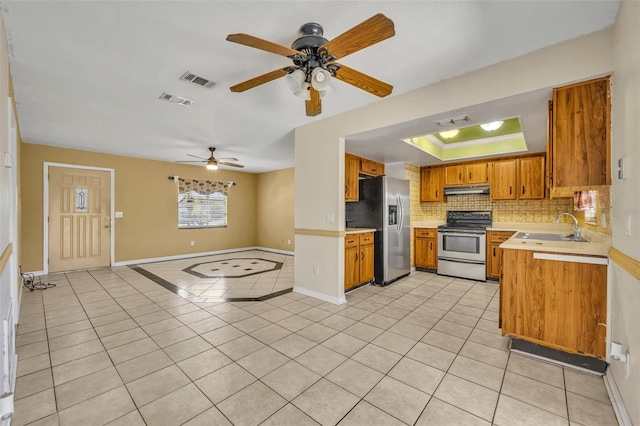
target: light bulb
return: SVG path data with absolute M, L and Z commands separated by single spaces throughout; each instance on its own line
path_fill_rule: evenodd
M 207 164 L 206 167 L 208 170 L 217 170 L 218 168 L 219 167 L 215 164 Z
M 442 132 L 439 132 L 439 135 L 444 138 L 447 139 L 455 137 L 459 132 L 458 128 L 453 130 L 446 131 Z
M 492 131 L 496 130 L 502 126 L 503 122 L 504 121 L 496 121 L 488 123 L 482 124 L 481 125 L 482 129 L 483 129 L 486 131 Z

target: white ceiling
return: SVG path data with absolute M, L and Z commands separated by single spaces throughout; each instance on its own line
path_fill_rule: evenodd
M 323 99 L 323 113 L 316 117 L 305 117 L 304 102 L 289 91 L 284 77 L 242 93 L 231 93 L 227 87 L 290 64 L 287 58 L 225 41 L 227 34 L 243 32 L 288 46 L 296 39 L 299 27 L 308 21 L 323 24 L 325 38 L 332 38 L 379 12 L 394 20 L 396 36 L 342 59 L 341 63 L 393 85 L 393 96 L 613 25 L 620 1 L 489 1 L 175 1 L 171 2 L 141 1 L 1 1 L 22 138 L 27 142 L 167 161 L 190 160 L 186 153 L 207 157 L 207 146 L 215 146 L 217 157 L 237 157 L 248 172 L 263 172 L 293 166 L 293 128 L 381 100 L 375 96 L 336 80 L 335 91 Z M 425 133 L 435 120 L 430 117 L 400 127 L 347 137 L 348 150 L 386 162 L 407 161 L 427 165 L 432 159 L 409 146 L 400 148 L 382 142 Z M 545 140 L 546 101 L 550 96 L 550 89 L 464 110 L 476 120 L 522 116 L 525 138 L 535 145 Z M 187 70 L 217 82 L 217 86 L 210 90 L 178 79 Z M 158 100 L 163 91 L 194 100 L 194 105 L 186 107 Z M 458 114 L 445 110 L 439 119 Z

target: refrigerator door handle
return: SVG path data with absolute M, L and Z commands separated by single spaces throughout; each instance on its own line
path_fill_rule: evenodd
M 399 213 L 400 219 L 397 223 L 397 232 L 399 236 L 400 234 L 403 226 L 404 216 L 404 209 L 402 203 L 401 198 L 399 193 L 396 193 L 396 196 L 397 204 L 399 207 Z

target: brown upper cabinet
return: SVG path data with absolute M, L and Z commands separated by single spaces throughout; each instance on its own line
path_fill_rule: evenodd
M 350 202 L 359 200 L 359 190 L 358 179 L 360 164 L 360 159 L 356 156 L 345 152 L 345 201 Z
M 429 167 L 421 169 L 420 186 L 420 202 L 444 202 L 444 198 L 443 191 L 444 183 L 445 167 Z
M 545 157 L 541 155 L 515 159 L 511 159 L 491 162 L 489 168 L 489 180 L 491 187 L 490 194 L 491 200 L 510 200 L 541 199 L 545 198 Z
M 359 174 L 367 176 L 380 176 L 385 174 L 385 168 L 384 164 L 371 160 L 364 158 L 360 158 L 360 163 Z
M 445 166 L 445 185 L 448 186 L 481 184 L 486 184 L 488 180 L 488 170 L 487 172 L 488 164 L 486 163 L 473 163 L 471 164 L 465 164 L 449 166 Z
M 610 153 L 611 110 L 610 89 L 610 76 L 553 89 L 553 101 L 551 105 L 548 156 L 550 171 L 550 187 L 555 188 L 607 185 L 611 184 Z
M 373 177 L 380 176 L 385 174 L 385 166 L 384 164 L 349 153 L 345 153 L 345 202 L 355 202 L 359 201 L 359 176 Z

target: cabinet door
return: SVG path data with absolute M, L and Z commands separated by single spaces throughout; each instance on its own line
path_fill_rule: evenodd
M 444 167 L 435 167 L 433 168 L 425 168 L 421 169 L 421 181 L 420 185 L 421 193 L 420 202 L 443 202 L 444 200 L 443 192 L 444 176 Z
M 426 249 L 427 247 L 426 267 L 432 269 L 437 269 L 437 239 L 433 238 L 427 239 Z
M 518 170 L 518 186 L 519 190 L 518 197 L 520 199 L 543 199 L 545 196 L 545 178 L 544 174 L 545 166 L 544 156 L 538 157 L 530 157 L 519 159 Z
M 499 248 L 500 243 L 489 243 L 489 249 L 487 253 L 487 277 L 499 278 L 500 274 L 500 269 L 502 262 L 502 249 Z
M 358 175 L 360 164 L 359 158 L 351 154 L 345 154 L 345 201 L 358 201 L 359 197 L 358 179 Z
M 359 170 L 360 174 L 371 176 L 377 176 L 384 175 L 384 165 L 378 162 L 364 158 L 360 158 L 360 168 Z
M 610 110 L 609 77 L 606 77 L 559 88 L 553 89 L 553 166 L 553 187 L 610 185 Z
M 374 276 L 374 245 L 370 244 L 360 246 L 359 267 L 359 277 L 358 284 L 373 280 Z
M 360 266 L 359 259 L 359 246 L 349 247 L 345 248 L 345 269 L 344 273 L 345 277 L 345 290 L 349 289 L 359 284 L 359 279 Z
M 465 184 L 466 169 L 465 165 L 459 165 L 455 166 L 449 166 L 445 167 L 445 185 L 449 186 L 452 185 L 461 185 Z
M 415 255 L 414 263 L 416 267 L 427 267 L 428 263 L 428 253 L 429 243 L 428 245 L 429 239 L 427 238 L 415 238 L 414 257 Z
M 604 359 L 606 355 L 607 291 L 607 266 L 603 265 L 534 258 L 534 251 L 506 249 L 503 254 L 503 279 L 501 285 L 502 297 L 502 322 L 503 332 L 540 344 L 565 351 Z
M 488 163 L 474 163 L 466 166 L 466 171 L 465 180 L 467 184 L 486 184 L 488 181 Z
M 509 160 L 497 161 L 490 163 L 490 196 L 491 200 L 516 200 L 516 176 L 517 160 Z

